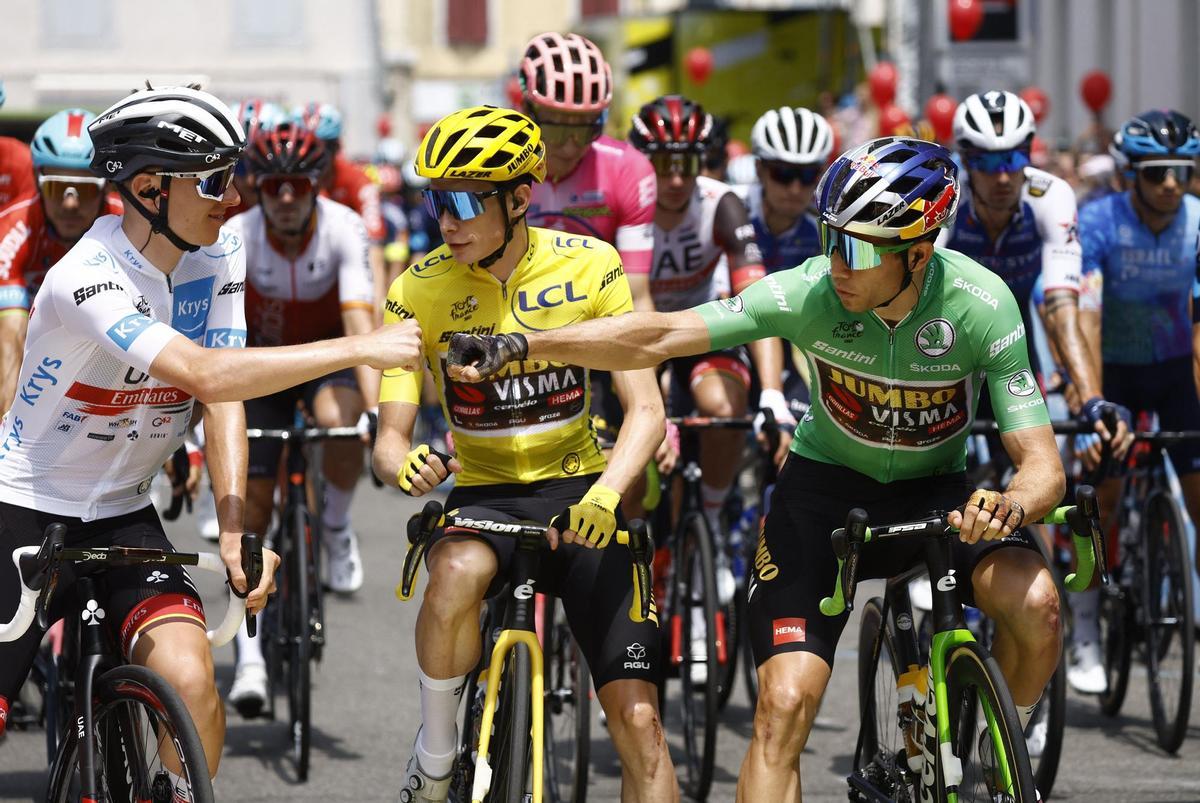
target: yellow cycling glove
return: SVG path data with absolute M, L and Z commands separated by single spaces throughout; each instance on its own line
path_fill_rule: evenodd
M 451 456 L 430 449 L 427 444 L 421 444 L 408 452 L 397 474 L 397 482 L 399 489 L 412 496 L 413 492 L 412 480 L 420 473 L 420 469 L 427 463 L 429 455 L 435 455 L 440 459 L 445 472 L 440 481 L 445 479 L 450 473 L 449 464 Z
M 561 531 L 572 530 L 589 543 L 600 548 L 607 547 L 617 530 L 616 511 L 620 501 L 620 493 L 597 483 L 592 486 L 584 497 L 577 503 L 569 507 L 552 522 L 552 526 Z

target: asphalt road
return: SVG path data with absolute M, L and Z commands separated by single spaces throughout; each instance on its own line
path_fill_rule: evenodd
M 328 647 L 315 675 L 312 765 L 309 783 L 297 784 L 287 752 L 283 723 L 261 720 L 246 722 L 230 709 L 226 746 L 215 788 L 220 801 L 394 801 L 420 716 L 412 636 L 418 602 L 401 603 L 394 595 L 405 546 L 400 527 L 417 505 L 400 494 L 378 490 L 363 482 L 354 509 L 367 572 L 365 588 L 352 599 L 332 599 L 327 612 Z M 1112 720 L 1100 716 L 1093 700 L 1071 695 L 1065 752 L 1054 799 L 1082 801 L 1200 801 L 1200 723 L 1194 710 L 1188 739 L 1178 756 L 1167 756 L 1155 744 L 1143 675 L 1134 676 L 1122 716 Z M 856 623 L 852 622 L 843 638 L 835 672 L 802 765 L 806 801 L 845 801 L 845 781 L 856 739 L 857 709 L 854 681 Z M 12 732 L 0 747 L 0 800 L 34 800 L 44 780 L 44 743 L 41 731 Z M 719 734 L 716 779 L 710 801 L 733 801 L 738 771 L 750 735 L 751 715 L 743 688 L 737 688 Z M 620 767 L 598 721 L 594 722 L 590 801 L 618 801 Z M 180 549 L 207 550 L 187 517 L 167 530 Z M 232 680 L 232 648 L 223 648 L 217 656 L 217 682 L 224 692 Z M 222 610 L 217 588 L 205 572 L 202 586 L 214 618 Z

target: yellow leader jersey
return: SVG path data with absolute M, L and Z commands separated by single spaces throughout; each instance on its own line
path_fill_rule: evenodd
M 538 359 L 510 363 L 497 375 L 477 384 L 454 382 L 446 374 L 446 356 L 451 335 L 456 332 L 483 334 L 544 331 L 595 318 L 632 312 L 632 298 L 619 255 L 613 247 L 600 239 L 529 227 L 529 250 L 506 282 L 501 282 L 485 269 L 458 263 L 444 244 L 398 277 L 391 285 L 385 305 L 385 323 L 413 317 L 421 327 L 426 361 L 435 379 L 444 414 L 452 430 L 458 458 L 464 469 L 457 479 L 459 485 L 523 483 L 602 471 L 606 463 L 589 420 L 590 390 L 587 368 Z M 422 374 L 395 369 L 383 372 L 380 400 L 419 403 Z

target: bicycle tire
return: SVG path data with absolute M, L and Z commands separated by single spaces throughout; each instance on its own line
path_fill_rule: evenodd
M 747 576 L 746 578 L 747 588 L 738 592 L 742 599 L 744 616 L 742 620 L 739 648 L 742 654 L 741 659 L 743 670 L 742 674 L 752 712 L 756 707 L 758 698 L 758 683 L 757 666 L 753 651 L 753 645 L 749 630 L 748 608 L 749 604 L 745 594 L 748 590 L 749 583 L 753 582 L 755 573 L 754 560 L 756 548 L 756 541 L 747 538 L 744 558 Z
M 916 799 L 904 766 L 900 765 L 900 755 L 907 755 L 904 736 L 899 725 L 897 684 L 901 667 L 897 664 L 895 635 L 890 624 L 883 619 L 883 600 L 877 597 L 871 599 L 862 607 L 858 646 L 858 693 L 861 736 L 861 751 L 857 749 L 852 760 L 852 771 L 875 788 L 883 795 L 893 800 L 912 800 Z M 880 637 L 881 629 L 883 640 L 877 660 L 874 654 L 876 639 Z
M 545 620 L 546 661 L 544 733 L 545 745 L 544 768 L 546 797 L 553 803 L 586 803 L 590 753 L 591 698 L 590 675 L 581 650 L 571 633 L 560 602 L 548 596 Z
M 946 657 L 947 714 L 950 719 L 950 732 L 955 754 L 962 764 L 962 780 L 957 786 L 958 801 L 1003 799 L 1018 803 L 1034 803 L 1038 798 L 1024 738 L 1014 704 L 998 665 L 981 644 L 971 641 L 954 646 Z M 995 755 L 995 741 L 988 723 L 994 724 L 1011 781 L 1000 790 L 996 789 L 996 774 L 990 761 Z M 936 752 L 938 767 L 936 775 L 937 799 L 945 799 L 948 789 L 940 749 Z M 978 747 L 990 746 L 991 756 L 979 755 Z M 980 789 L 985 796 L 972 795 L 972 789 Z M 981 723 L 986 729 L 978 730 Z
M 286 512 L 290 528 L 291 559 L 287 570 L 292 587 L 286 611 L 287 627 L 288 696 L 289 732 L 298 780 L 304 783 L 308 778 L 310 762 L 311 726 L 311 647 L 309 614 L 310 576 L 310 546 L 305 509 L 298 505 Z
M 493 720 L 493 747 L 489 752 L 493 775 L 491 787 L 486 799 L 490 803 L 523 803 L 528 786 L 531 763 L 531 659 L 527 646 L 517 643 L 508 654 L 501 677 L 496 714 Z
M 1099 695 L 1100 711 L 1108 717 L 1116 717 L 1122 708 L 1128 689 L 1132 661 L 1133 633 L 1133 615 L 1132 606 L 1126 588 L 1109 586 L 1101 589 L 1101 604 L 1099 620 L 1101 633 L 1102 654 L 1106 676 L 1106 690 Z
M 153 799 L 149 791 L 153 784 L 169 783 L 161 767 L 151 779 L 145 765 L 147 742 L 159 749 L 163 743 L 178 746 L 177 756 L 194 803 L 211 803 L 215 800 L 204 750 L 194 724 L 182 699 L 163 678 L 143 666 L 123 665 L 109 670 L 96 679 L 94 691 L 94 737 L 99 741 L 95 749 L 96 768 L 99 772 L 100 798 L 108 800 Z M 78 739 L 72 734 L 61 743 L 50 775 L 45 799 L 51 803 L 66 803 L 78 800 Z M 171 739 L 159 740 L 160 728 L 165 730 Z M 129 780 L 139 781 L 138 788 L 131 791 Z M 151 726 L 142 732 L 141 723 L 147 723 Z
M 717 701 L 718 713 L 724 711 L 731 696 L 738 677 L 740 643 L 743 638 L 741 632 L 745 627 L 745 610 L 744 589 L 737 589 L 729 604 L 720 608 L 724 623 L 723 631 L 725 660 L 724 664 L 720 664 Z
M 1143 516 L 1144 558 L 1142 577 L 1145 649 L 1151 710 L 1159 746 L 1169 753 L 1176 753 L 1186 737 L 1193 689 L 1195 632 L 1191 580 L 1191 565 L 1188 556 L 1184 523 L 1177 502 L 1168 494 L 1158 490 L 1147 499 Z M 1170 699 L 1169 694 L 1177 677 L 1178 683 L 1177 699 Z
M 719 682 L 716 639 L 716 619 L 717 597 L 711 535 L 707 521 L 700 512 L 691 512 L 682 520 L 673 558 L 676 605 L 673 609 L 681 622 L 680 706 L 681 728 L 684 746 L 685 770 L 682 786 L 686 795 L 697 801 L 705 801 L 712 784 L 716 751 L 718 686 Z M 697 606 L 705 624 L 705 680 L 698 687 L 692 684 L 694 610 Z M 698 576 L 699 587 L 694 586 Z

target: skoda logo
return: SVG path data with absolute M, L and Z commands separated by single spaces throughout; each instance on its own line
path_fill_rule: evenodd
M 922 354 L 931 358 L 938 358 L 950 351 L 954 344 L 956 337 L 954 328 L 950 322 L 943 318 L 937 318 L 929 321 L 918 329 L 915 336 L 915 345 Z
M 1032 395 L 1036 389 L 1036 384 L 1029 370 L 1023 369 L 1010 377 L 1007 383 L 1007 390 L 1014 396 L 1023 397 Z

